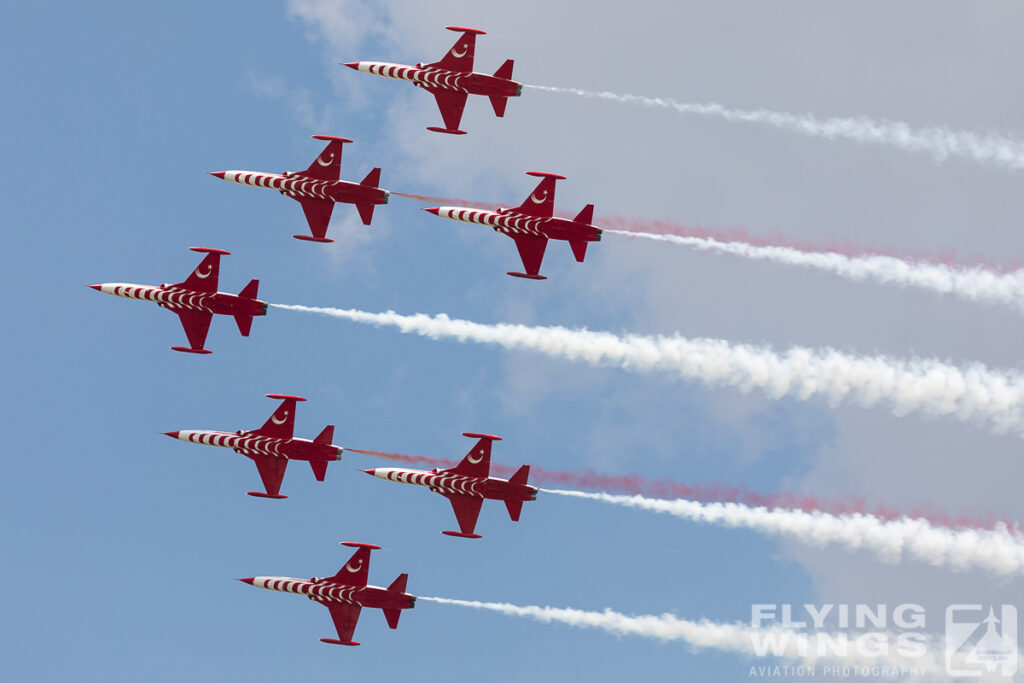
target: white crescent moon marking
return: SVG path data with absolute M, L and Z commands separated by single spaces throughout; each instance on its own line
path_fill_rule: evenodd
M 345 568 L 348 572 L 355 573 L 361 570 L 363 566 L 363 561 L 364 560 L 360 559 L 357 567 L 353 567 L 351 562 L 346 564 Z
M 452 48 L 451 52 L 452 56 L 458 58 L 462 58 L 467 54 L 468 50 L 468 44 L 463 44 L 463 50 L 461 54 L 457 52 L 455 48 Z
M 530 196 L 531 201 L 538 204 L 544 203 L 547 199 L 548 195 L 548 191 L 544 189 L 543 195 L 539 200 L 534 193 L 531 197 Z
M 196 277 L 200 279 L 204 279 L 208 277 L 212 274 L 212 264 L 208 264 L 206 270 L 207 271 L 205 274 L 201 273 L 198 267 L 195 272 Z
M 482 461 L 484 453 L 483 449 L 481 449 L 478 456 L 474 459 L 472 455 L 467 457 L 468 462 L 473 463 L 471 464 L 476 464 Z
M 322 157 L 318 157 L 317 162 L 320 165 L 325 167 L 330 165 L 334 161 L 334 156 L 333 151 L 329 156 L 328 160 L 325 162 Z
M 271 417 L 271 421 L 275 424 L 279 425 L 283 424 L 287 421 L 288 411 L 285 411 L 282 415 L 281 421 L 274 416 Z

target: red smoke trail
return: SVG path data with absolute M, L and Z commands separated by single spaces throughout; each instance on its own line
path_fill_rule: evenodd
M 436 197 L 424 195 L 405 193 L 392 191 L 391 194 L 400 196 L 428 203 L 440 205 L 450 205 L 489 210 L 496 210 L 502 206 L 497 204 L 467 200 L 458 198 Z
M 572 472 L 548 470 L 531 466 L 531 481 L 535 483 L 667 499 L 683 498 L 704 503 L 729 502 L 755 507 L 798 509 L 807 512 L 821 512 L 836 515 L 869 514 L 886 521 L 896 520 L 904 517 L 925 519 L 934 525 L 950 528 L 966 528 L 989 529 L 1001 522 L 1012 528 L 1020 528 L 1017 524 L 998 519 L 991 513 L 982 517 L 952 516 L 930 507 L 919 507 L 906 511 L 880 506 L 869 508 L 863 499 L 852 497 L 842 501 L 829 501 L 809 495 L 789 492 L 763 494 L 724 484 L 683 484 L 670 478 L 659 480 L 648 480 L 636 474 L 620 475 L 603 475 L 592 471 Z M 448 459 L 370 450 L 346 449 L 348 451 L 410 464 L 429 465 L 445 468 L 455 467 L 459 461 Z M 509 477 L 517 468 L 492 463 L 491 468 L 494 476 Z
M 963 267 L 977 267 L 1001 273 L 1010 272 L 1019 268 L 1020 264 L 998 264 L 988 261 L 983 255 L 977 254 L 969 258 L 959 258 L 953 249 L 946 249 L 934 254 L 916 251 L 898 253 L 890 249 L 864 247 L 848 242 L 837 241 L 818 243 L 807 240 L 795 240 L 778 233 L 770 237 L 761 237 L 750 234 L 745 228 L 714 228 L 698 226 L 687 226 L 656 219 L 629 218 L 620 216 L 603 216 L 594 221 L 598 226 L 627 231 L 674 235 L 710 239 L 721 242 L 741 242 L 755 246 L 785 247 L 808 253 L 835 253 L 850 257 L 867 256 L 887 256 L 910 262 L 921 262 Z M 495 210 L 502 205 L 464 199 L 392 192 L 393 194 L 429 203 Z M 572 218 L 572 215 L 560 215 L 565 218 Z

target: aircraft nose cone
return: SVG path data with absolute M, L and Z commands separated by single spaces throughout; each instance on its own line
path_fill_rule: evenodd
M 224 180 L 226 171 L 220 171 L 218 172 L 206 172 L 210 175 Z
M 172 438 L 177 439 L 179 438 L 180 430 L 178 431 L 174 431 L 163 433 L 164 434 Z
M 343 65 L 353 69 L 358 70 L 359 64 L 361 63 L 357 62 L 352 62 L 348 63 L 343 63 Z
M 249 584 L 249 585 L 253 585 L 254 579 L 256 577 L 249 577 L 245 578 L 239 578 L 235 580 Z
M 95 289 L 93 290 L 101 291 L 102 289 L 102 285 L 100 284 L 94 284 L 92 285 L 84 285 L 86 286 Z
M 440 207 L 433 207 L 429 208 L 425 208 L 421 209 L 423 210 L 434 215 L 439 215 L 439 213 Z
M 368 474 L 372 476 L 376 476 L 376 469 L 374 468 L 372 469 L 368 469 L 362 470 L 363 472 Z

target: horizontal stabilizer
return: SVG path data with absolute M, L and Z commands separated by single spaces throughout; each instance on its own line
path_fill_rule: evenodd
M 574 222 L 589 225 L 593 223 L 594 204 L 587 204 L 574 219 Z
M 496 116 L 499 117 L 503 117 L 504 115 L 507 103 L 507 97 L 501 96 L 490 96 L 489 98 Z
M 242 336 L 247 337 L 250 335 L 251 328 L 253 320 L 253 316 L 243 315 L 235 315 L 234 317 L 239 330 Z
M 582 262 L 584 261 L 588 243 L 586 241 L 576 240 L 570 240 L 569 243 L 575 258 L 577 262 Z
M 493 75 L 497 78 L 511 80 L 513 71 L 514 63 L 514 59 L 508 59 L 499 67 Z
M 401 613 L 401 609 L 387 608 L 383 608 L 383 612 L 388 624 L 391 629 L 396 629 L 398 625 Z
M 258 295 L 259 279 L 253 279 L 238 293 L 239 298 L 250 299 L 256 299 Z
M 372 220 L 375 204 L 357 203 L 356 206 L 357 210 L 364 225 L 370 226 Z
M 523 501 L 518 501 L 506 500 L 505 503 L 510 517 L 512 521 L 519 521 L 523 503 Z
M 360 183 L 360 185 L 377 188 L 380 184 L 381 168 L 377 167 L 370 171 L 367 175 Z
M 311 468 L 317 481 L 324 481 L 325 479 L 328 463 L 326 460 L 311 460 L 310 463 Z

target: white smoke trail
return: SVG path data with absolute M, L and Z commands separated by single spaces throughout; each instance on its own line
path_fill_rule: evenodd
M 925 520 L 905 518 L 887 522 L 868 514 L 832 515 L 824 512 L 747 506 L 735 503 L 702 503 L 686 499 L 666 500 L 641 496 L 542 489 L 547 493 L 586 499 L 673 515 L 682 519 L 734 528 L 744 528 L 817 546 L 839 545 L 850 551 L 868 550 L 885 562 L 896 563 L 908 556 L 935 566 L 959 571 L 982 569 L 1004 577 L 1024 573 L 1024 536 L 1002 524 L 991 530 L 955 530 L 934 526 Z
M 873 119 L 865 117 L 819 119 L 811 114 L 795 114 L 761 109 L 747 110 L 727 108 L 717 103 L 683 103 L 672 99 L 613 93 L 605 91 L 595 92 L 573 88 L 527 85 L 526 87 L 549 92 L 565 93 L 592 98 L 671 109 L 679 113 L 718 117 L 731 122 L 750 122 L 766 124 L 779 129 L 830 140 L 842 139 L 864 144 L 874 144 L 891 146 L 905 151 L 930 153 L 936 161 L 943 161 L 952 156 L 967 158 L 983 164 L 989 164 L 1016 170 L 1024 170 L 1024 142 L 1008 135 L 994 132 L 981 133 L 953 130 L 938 125 L 915 129 L 903 122 Z
M 602 229 L 606 233 L 673 243 L 701 250 L 735 255 L 755 260 L 764 260 L 794 266 L 802 266 L 822 270 L 856 281 L 872 280 L 880 283 L 919 288 L 956 296 L 973 302 L 1011 305 L 1024 310 L 1024 269 L 1004 274 L 981 268 L 959 268 L 946 265 L 912 262 L 890 256 L 874 255 L 853 257 L 833 252 L 807 252 L 789 247 L 771 246 L 757 246 L 737 241 L 724 242 L 708 238 L 608 229 Z
M 859 667 L 915 668 L 922 674 L 942 680 L 950 678 L 936 657 L 928 635 L 922 633 L 901 652 L 898 646 L 881 653 L 872 647 L 865 648 L 864 643 L 857 634 L 801 632 L 777 626 L 755 627 L 740 623 L 717 623 L 705 619 L 694 621 L 679 618 L 672 614 L 629 616 L 609 609 L 600 612 L 542 606 L 522 606 L 506 603 L 473 601 L 421 596 L 419 600 L 492 611 L 511 616 L 524 617 L 547 623 L 556 622 L 578 627 L 599 629 L 618 636 L 635 635 L 659 640 L 684 642 L 696 649 L 713 649 L 753 656 L 772 656 L 796 661 L 809 666 L 828 663 Z M 895 635 L 875 633 L 889 642 L 896 642 Z M 829 643 L 845 644 L 833 649 Z
M 898 416 L 917 411 L 984 423 L 998 433 L 1010 431 L 1024 437 L 1024 376 L 1017 372 L 992 370 L 977 362 L 962 368 L 929 359 L 902 360 L 883 356 L 854 356 L 827 348 L 818 350 L 794 346 L 782 354 L 763 346 L 736 344 L 714 339 L 613 334 L 560 327 L 534 327 L 512 324 L 484 324 L 450 318 L 443 313 L 433 317 L 422 314 L 372 313 L 357 310 L 272 304 L 275 308 L 314 313 L 372 325 L 397 327 L 402 333 L 412 333 L 434 339 L 445 338 L 496 345 L 515 350 L 528 350 L 596 365 L 613 365 L 636 371 L 662 370 L 712 385 L 733 386 L 744 392 L 757 387 L 774 400 L 789 396 L 805 400 L 817 395 L 836 405 L 848 399 L 866 407 L 882 404 Z

